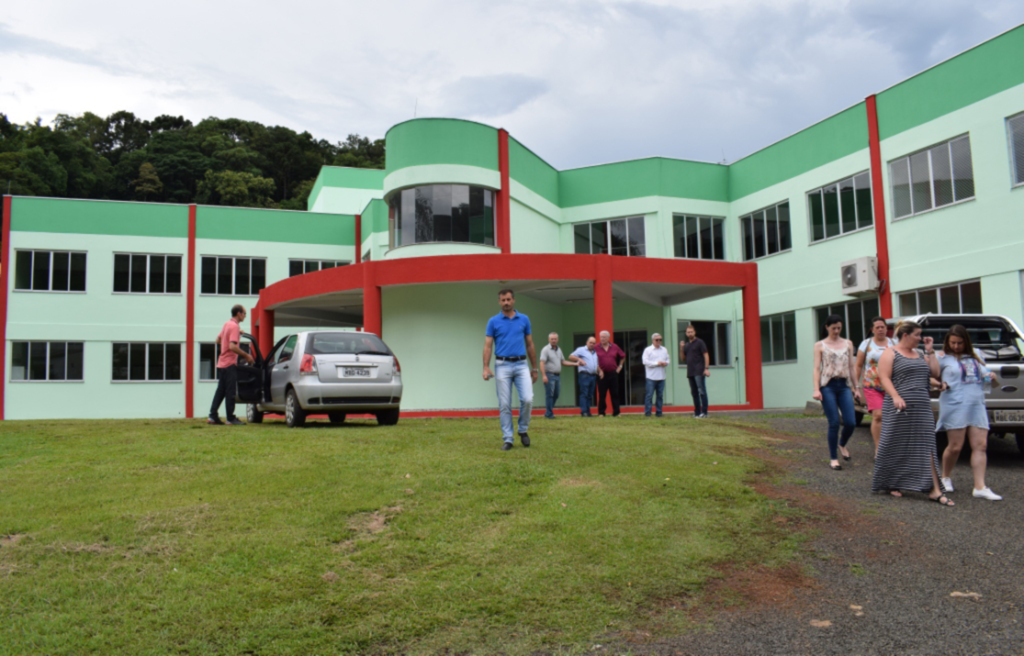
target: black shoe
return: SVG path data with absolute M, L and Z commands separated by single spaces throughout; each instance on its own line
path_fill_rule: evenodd
M 520 433 L 519 436 L 523 447 L 528 448 L 530 447 L 530 439 L 527 433 Z
M 507 451 L 512 449 L 513 447 L 513 442 L 503 442 L 503 444 L 501 448 L 502 451 Z
M 240 426 L 245 425 L 245 422 L 243 422 L 237 418 L 230 418 L 232 419 L 228 419 L 227 424 L 235 426 Z
M 207 424 L 214 425 L 224 425 L 224 422 L 218 417 L 210 416 L 207 420 Z

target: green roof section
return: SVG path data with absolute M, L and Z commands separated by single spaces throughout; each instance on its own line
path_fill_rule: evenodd
M 32 197 L 13 197 L 12 201 L 11 230 L 15 231 L 81 234 L 98 234 L 155 237 L 174 237 L 187 238 L 189 210 L 187 205 Z
M 649 158 L 562 171 L 559 176 L 560 206 L 564 208 L 650 196 L 661 196 L 718 201 L 728 201 L 728 167 L 716 164 L 663 158 Z
M 880 138 L 885 139 L 1023 83 L 1024 79 L 1024 24 L 1000 35 L 877 94 L 876 100 L 878 109 Z
M 196 235 L 199 239 L 246 240 L 258 241 L 334 245 L 354 245 L 354 216 L 296 211 L 215 206 L 199 206 L 197 210 Z
M 386 133 L 386 169 L 387 173 L 414 166 L 445 164 L 473 166 L 498 171 L 498 140 L 496 128 L 473 122 L 454 119 L 432 119 L 414 119 L 394 126 Z
M 729 165 L 729 195 L 731 200 L 738 199 L 869 147 L 866 104 L 862 102 Z
M 509 173 L 510 177 L 555 205 L 559 204 L 559 172 L 554 168 L 515 139 L 509 136 Z
M 366 207 L 361 215 L 361 235 L 364 240 L 372 233 L 386 233 L 388 230 L 388 206 L 383 200 L 377 199 L 373 199 Z
M 353 189 L 381 190 L 386 173 L 384 170 L 333 166 L 323 166 L 320 171 L 308 198 L 307 208 L 313 207 L 319 194 L 324 187 L 335 187 Z

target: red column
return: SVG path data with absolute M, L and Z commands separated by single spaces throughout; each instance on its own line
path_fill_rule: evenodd
M 887 229 L 882 171 L 879 128 L 875 94 L 866 98 L 866 105 L 868 124 L 873 206 L 873 222 L 876 239 L 876 252 L 878 275 L 881 285 L 879 296 L 880 311 L 883 317 L 893 318 L 893 311 L 890 280 L 889 279 L 889 256 L 887 238 Z
M 510 241 L 510 205 L 508 143 L 509 134 L 505 129 L 498 129 L 498 159 L 501 189 L 497 192 L 495 212 L 496 216 L 496 238 L 502 254 L 511 254 Z
M 375 264 L 369 261 L 364 268 L 363 291 L 363 330 L 382 337 L 382 318 L 381 289 L 376 283 L 374 274 Z
M 361 215 L 356 213 L 355 218 L 354 236 L 355 234 L 355 264 L 361 264 L 361 245 L 362 241 L 361 226 Z
M 264 358 L 268 356 L 274 345 L 274 311 L 265 309 L 258 307 L 259 316 L 258 321 L 259 329 L 258 342 L 260 351 Z
M 612 294 L 612 288 L 611 255 L 596 256 L 594 288 L 594 337 L 599 339 L 599 333 L 605 330 L 614 336 L 614 318 Z
M 759 303 L 756 265 L 752 265 L 752 274 L 742 290 L 743 318 L 744 326 L 744 364 L 747 405 L 752 409 L 763 409 L 762 362 Z
M 250 323 L 250 334 L 252 334 L 256 341 L 257 345 L 261 344 L 259 337 L 260 333 L 259 316 L 259 308 L 257 307 L 250 308 L 248 315 Z M 267 353 L 262 352 L 262 346 L 260 346 L 261 355 L 265 358 Z
M 195 284 L 196 270 L 199 264 L 196 260 L 196 226 L 197 208 L 196 204 L 190 204 L 188 210 L 187 272 L 186 277 L 186 328 L 185 351 L 185 417 L 191 419 L 194 415 L 193 404 L 194 400 L 195 358 L 194 336 L 195 326 Z
M 3 287 L 0 291 L 0 420 L 5 419 L 6 343 L 6 329 L 7 321 L 9 280 L 8 273 L 12 265 L 10 243 L 12 204 L 12 197 L 6 194 L 3 198 L 2 211 L 2 228 L 0 228 L 0 287 Z

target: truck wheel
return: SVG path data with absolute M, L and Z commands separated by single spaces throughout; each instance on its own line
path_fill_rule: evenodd
M 289 389 L 286 395 L 285 414 L 286 425 L 291 428 L 296 428 L 304 425 L 306 417 L 306 413 L 301 407 L 297 395 L 293 389 Z
M 251 424 L 257 424 L 263 422 L 264 413 L 258 409 L 257 404 L 247 404 L 246 413 L 247 422 Z
M 346 413 L 342 412 L 328 412 L 328 417 L 331 424 L 340 424 L 344 422 L 346 418 Z
M 397 424 L 399 419 L 400 411 L 398 408 L 383 411 L 376 413 L 378 425 L 388 426 Z

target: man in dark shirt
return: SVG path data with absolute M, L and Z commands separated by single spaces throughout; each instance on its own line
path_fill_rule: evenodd
M 624 364 L 625 354 L 620 347 L 610 341 L 610 335 L 608 331 L 601 331 L 599 335 L 600 341 L 596 349 L 598 364 L 598 415 L 606 416 L 607 403 L 606 396 L 610 392 L 613 416 L 620 416 L 618 375 Z
M 680 360 L 686 362 L 687 368 L 687 373 L 694 405 L 694 415 L 698 418 L 707 418 L 708 400 L 706 389 L 706 378 L 710 376 L 709 365 L 709 354 L 705 343 L 697 335 L 694 327 L 691 323 L 685 330 L 686 340 L 680 343 Z

